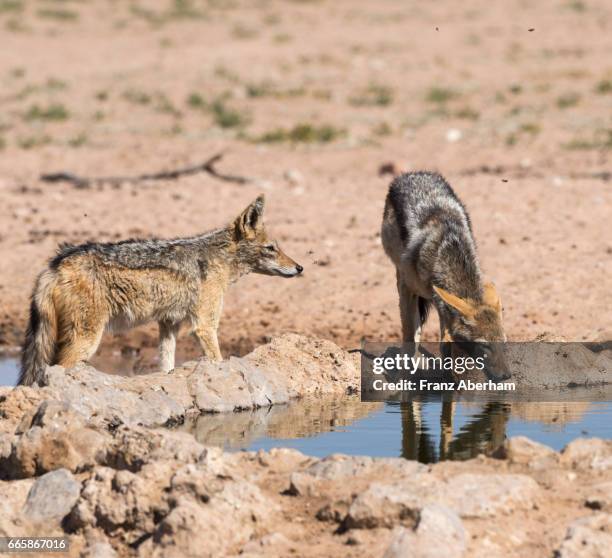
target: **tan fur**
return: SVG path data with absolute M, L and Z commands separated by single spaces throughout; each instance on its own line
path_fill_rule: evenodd
M 225 293 L 230 284 L 246 273 L 252 272 L 289 277 L 301 274 L 302 268 L 268 239 L 262 220 L 263 200 L 261 196 L 251 204 L 227 227 L 199 237 L 148 244 L 144 241 L 130 241 L 126 244 L 75 247 L 68 255 L 50 263 L 50 267 L 39 276 L 32 299 L 32 314 L 23 354 L 21 383 L 30 384 L 41 381 L 44 365 L 57 363 L 67 368 L 91 358 L 97 349 L 105 329 L 124 330 L 151 321 L 158 321 L 160 341 L 160 368 L 165 371 L 173 369 L 177 335 L 181 326 L 187 326 L 198 341 L 204 355 L 212 360 L 222 360 L 217 334 Z

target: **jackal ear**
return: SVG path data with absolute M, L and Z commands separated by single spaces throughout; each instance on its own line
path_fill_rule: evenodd
M 449 306 L 456 310 L 463 316 L 467 318 L 472 318 L 475 313 L 475 308 L 472 303 L 445 290 L 436 286 L 433 286 L 435 293 Z
M 236 231 L 239 236 L 247 238 L 253 236 L 253 234 L 263 226 L 263 214 L 265 199 L 263 194 L 260 194 L 239 216 L 235 222 Z
M 484 304 L 488 306 L 493 308 L 499 315 L 502 310 L 502 306 L 501 301 L 494 284 L 492 282 L 484 283 L 483 290 L 483 300 Z

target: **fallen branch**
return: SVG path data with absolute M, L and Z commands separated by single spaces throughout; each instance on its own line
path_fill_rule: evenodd
M 72 184 L 77 188 L 88 188 L 97 184 L 105 184 L 118 185 L 128 182 L 132 183 L 145 181 L 166 180 L 175 180 L 182 177 L 204 172 L 220 180 L 240 184 L 250 183 L 252 179 L 240 176 L 219 173 L 214 166 L 223 157 L 223 153 L 218 153 L 208 159 L 208 160 L 201 164 L 168 171 L 163 171 L 155 173 L 132 176 L 85 177 L 67 172 L 61 172 L 41 175 L 40 180 L 47 182 L 67 182 Z

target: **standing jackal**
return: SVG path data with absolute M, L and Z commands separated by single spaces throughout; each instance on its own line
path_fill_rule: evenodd
M 451 352 L 462 353 L 462 346 L 469 352 L 478 351 L 487 357 L 487 373 L 497 379 L 509 377 L 499 342 L 507 340 L 502 325 L 502 305 L 493 283 L 483 284 L 469 217 L 465 208 L 448 183 L 439 174 L 428 172 L 414 172 L 399 176 L 391 183 L 386 200 L 381 233 L 383 245 L 386 253 L 396 266 L 397 289 L 399 293 L 403 343 L 419 343 L 421 328 L 425 322 L 432 300 L 439 314 L 441 342 L 453 342 Z M 448 345 L 444 344 L 444 352 L 448 354 Z
M 181 324 L 187 325 L 198 340 L 205 356 L 213 360 L 222 360 L 217 338 L 217 331 L 225 292 L 230 283 L 249 272 L 293 278 L 304 269 L 281 251 L 277 243 L 268 239 L 263 223 L 264 198 L 262 194 L 228 226 L 199 236 L 169 240 L 128 240 L 116 243 L 96 243 L 63 246 L 38 278 L 31 298 L 30 319 L 25 340 L 19 384 L 29 385 L 41 382 L 45 365 L 58 363 L 66 368 L 88 359 L 95 353 L 105 329 L 117 330 L 129 328 L 151 321 L 158 321 L 160 341 L 160 368 L 167 372 L 174 368 L 176 340 Z

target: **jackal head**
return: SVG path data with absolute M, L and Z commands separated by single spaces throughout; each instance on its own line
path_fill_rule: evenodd
M 484 357 L 485 367 L 485 373 L 494 380 L 502 380 L 510 377 L 510 372 L 505 358 L 503 343 L 507 340 L 502 324 L 502 306 L 501 301 L 493 283 L 486 283 L 483 288 L 483 295 L 481 300 L 474 300 L 461 298 L 441 288 L 434 286 L 434 290 L 446 306 L 449 311 L 444 313 L 443 322 L 443 342 L 452 342 L 451 349 L 452 356 L 467 355 L 474 357 Z
M 236 255 L 238 264 L 244 271 L 289 278 L 299 275 L 304 268 L 288 256 L 281 250 L 277 242 L 268 238 L 263 222 L 264 198 L 263 193 L 243 211 L 233 223 L 233 229 L 236 246 Z

